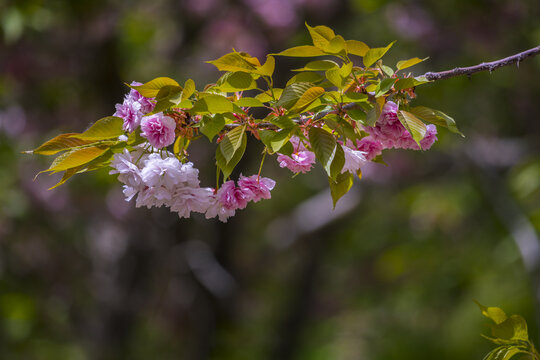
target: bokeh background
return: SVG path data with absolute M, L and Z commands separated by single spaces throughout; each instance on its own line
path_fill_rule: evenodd
M 360 39 L 375 48 L 399 40 L 385 58 L 391 64 L 414 56 L 431 58 L 411 70 L 415 75 L 502 58 L 540 44 L 540 2 L 536 0 L 387 1 L 383 0 L 76 0 L 0 0 L 0 358 L 5 360 L 120 359 L 309 359 L 317 360 L 382 359 L 480 359 L 492 346 L 479 335 L 490 332 L 473 299 L 525 316 L 533 339 L 537 341 L 540 297 L 539 255 L 540 205 L 540 57 L 495 72 L 440 81 L 418 89 L 418 103 L 445 111 L 456 119 L 465 139 L 440 129 L 439 140 L 429 152 L 395 151 L 384 156 L 389 166 L 375 165 L 364 170 L 364 176 L 333 213 L 322 168 L 294 178 L 272 160 L 265 163 L 264 174 L 278 181 L 271 200 L 251 205 L 224 224 L 198 216 L 180 220 L 165 209 L 138 209 L 123 200 L 120 184 L 104 170 L 76 177 L 58 189 L 47 191 L 58 179 L 44 174 L 33 181 L 34 174 L 47 167 L 50 159 L 21 154 L 60 132 L 82 131 L 94 120 L 111 114 L 127 89 L 122 83 L 168 75 L 182 82 L 193 77 L 199 89 L 219 76 L 215 68 L 205 63 L 235 48 L 257 56 L 310 42 L 304 23 L 330 26 L 346 38 Z M 213 146 L 203 141 L 191 153 L 206 186 L 213 182 Z M 299 60 L 278 58 L 277 83 L 284 84 Z M 244 174 L 257 173 L 259 150 L 254 143 L 242 164 Z

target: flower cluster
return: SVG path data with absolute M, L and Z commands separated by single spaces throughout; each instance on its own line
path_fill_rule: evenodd
M 151 99 L 144 97 L 136 89 L 131 89 L 129 93 L 126 95 L 122 104 L 117 104 L 114 116 L 124 119 L 123 128 L 126 132 L 130 133 L 134 131 L 140 126 L 141 130 L 141 136 L 145 137 L 153 148 L 160 149 L 170 145 L 174 142 L 175 138 L 176 122 L 171 117 L 165 116 L 162 112 L 148 115 L 153 111 L 155 105 Z M 131 86 L 141 85 L 141 83 L 136 82 L 132 82 Z
M 275 181 L 255 175 L 248 177 L 240 176 L 237 188 L 232 180 L 225 182 L 217 192 L 213 188 L 201 187 L 198 175 L 198 169 L 194 168 L 191 162 L 183 164 L 172 154 L 168 152 L 156 153 L 146 153 L 141 146 L 137 150 L 130 152 L 126 149 L 121 153 L 116 154 L 110 165 L 113 169 L 109 174 L 118 174 L 118 180 L 124 183 L 123 190 L 127 202 L 136 196 L 136 206 L 149 208 L 165 206 L 170 207 L 171 211 L 177 213 L 180 218 L 189 217 L 192 211 L 205 214 L 206 218 L 212 218 L 218 216 L 220 220 L 225 222 L 229 217 L 234 215 L 236 210 L 245 208 L 249 201 L 257 202 L 262 199 L 271 199 L 270 191 L 275 187 Z
M 390 148 L 420 150 L 420 148 L 411 135 L 405 128 L 400 121 L 397 114 L 398 109 L 398 105 L 392 101 L 388 101 L 383 108 L 381 114 L 374 127 L 365 126 L 364 129 L 370 136 L 362 139 L 358 145 L 358 148 L 368 152 L 366 158 L 371 159 L 380 154 L 381 150 Z M 437 130 L 435 125 L 430 124 L 426 126 L 426 133 L 424 137 L 420 142 L 422 150 L 428 150 L 437 139 Z
M 382 150 L 394 148 L 399 149 L 405 149 L 420 150 L 420 147 L 400 121 L 397 114 L 398 109 L 398 105 L 392 101 L 388 101 L 384 106 L 380 116 L 374 127 L 364 126 L 363 129 L 368 135 L 356 141 L 355 145 L 350 139 L 345 144 L 341 144 L 344 151 L 345 161 L 342 172 L 348 171 L 353 174 L 357 172 L 366 162 L 371 161 L 382 154 Z M 290 141 L 293 145 L 294 152 L 290 155 L 278 154 L 277 160 L 281 168 L 287 168 L 295 173 L 305 173 L 311 170 L 316 158 L 315 154 L 306 147 L 298 137 L 292 137 Z M 437 130 L 435 125 L 430 124 L 426 126 L 426 132 L 424 137 L 420 142 L 421 150 L 428 150 L 437 139 Z

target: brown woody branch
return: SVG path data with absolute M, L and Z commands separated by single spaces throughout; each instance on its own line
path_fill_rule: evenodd
M 489 71 L 491 72 L 498 68 L 514 64 L 520 65 L 518 64 L 527 58 L 540 54 L 540 46 L 538 46 L 522 52 L 502 59 L 473 66 L 467 67 L 460 67 L 450 70 L 439 72 L 428 72 L 423 75 L 426 79 L 432 81 L 450 78 L 452 77 L 464 75 L 470 75 L 478 72 Z

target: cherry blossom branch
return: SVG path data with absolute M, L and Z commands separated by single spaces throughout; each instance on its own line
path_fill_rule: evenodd
M 478 72 L 487 71 L 491 72 L 496 69 L 502 67 L 514 64 L 516 63 L 519 67 L 519 63 L 527 58 L 540 54 L 540 46 L 538 46 L 522 52 L 502 59 L 473 66 L 467 67 L 460 67 L 450 70 L 438 72 L 428 72 L 423 75 L 421 75 L 430 81 L 440 80 L 463 75 L 470 75 Z

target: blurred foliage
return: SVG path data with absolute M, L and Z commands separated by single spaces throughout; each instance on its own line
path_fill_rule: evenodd
M 418 90 L 424 104 L 452 114 L 466 138 L 443 131 L 429 153 L 399 152 L 385 159 L 389 165 L 366 169 L 363 180 L 354 185 L 358 195 L 350 211 L 321 228 L 295 208 L 327 187 L 323 169 L 291 179 L 272 162 L 264 165 L 267 174 L 278 181 L 272 201 L 254 204 L 224 225 L 198 218 L 179 220 L 165 210 L 148 211 L 123 202 L 119 183 L 105 171 L 73 180 L 67 186 L 46 192 L 59 179 L 42 175 L 32 182 L 34 175 L 45 166 L 41 159 L 20 154 L 62 131 L 83 131 L 87 123 L 109 114 L 126 90 L 122 82 L 143 81 L 166 74 L 182 82 L 189 78 L 204 84 L 217 76 L 217 70 L 201 61 L 217 58 L 235 48 L 257 56 L 308 42 L 302 23 L 329 25 L 345 37 L 362 40 L 374 47 L 398 40 L 387 56 L 395 61 L 415 55 L 431 58 L 418 66 L 417 74 L 494 60 L 540 44 L 540 3 L 536 0 L 495 1 L 477 0 L 454 1 L 296 0 L 74 1 L 0 0 L 0 277 L 0 358 L 5 359 L 275 359 L 432 359 L 479 358 L 490 351 L 490 344 L 478 335 L 486 332 L 472 300 L 495 304 L 526 318 L 531 339 L 538 339 L 538 279 L 527 271 L 504 213 L 510 209 L 540 230 L 540 107 L 540 57 L 495 72 L 441 81 Z M 194 163 L 202 164 L 211 157 L 212 149 L 202 146 L 192 151 Z M 241 168 L 257 170 L 257 156 L 244 159 Z M 213 163 L 201 169 L 201 178 L 214 178 Z M 294 59 L 280 59 L 281 67 L 293 69 L 298 66 Z M 284 72 L 276 75 L 283 85 L 292 74 Z M 333 214 L 322 205 L 318 209 L 324 218 Z

